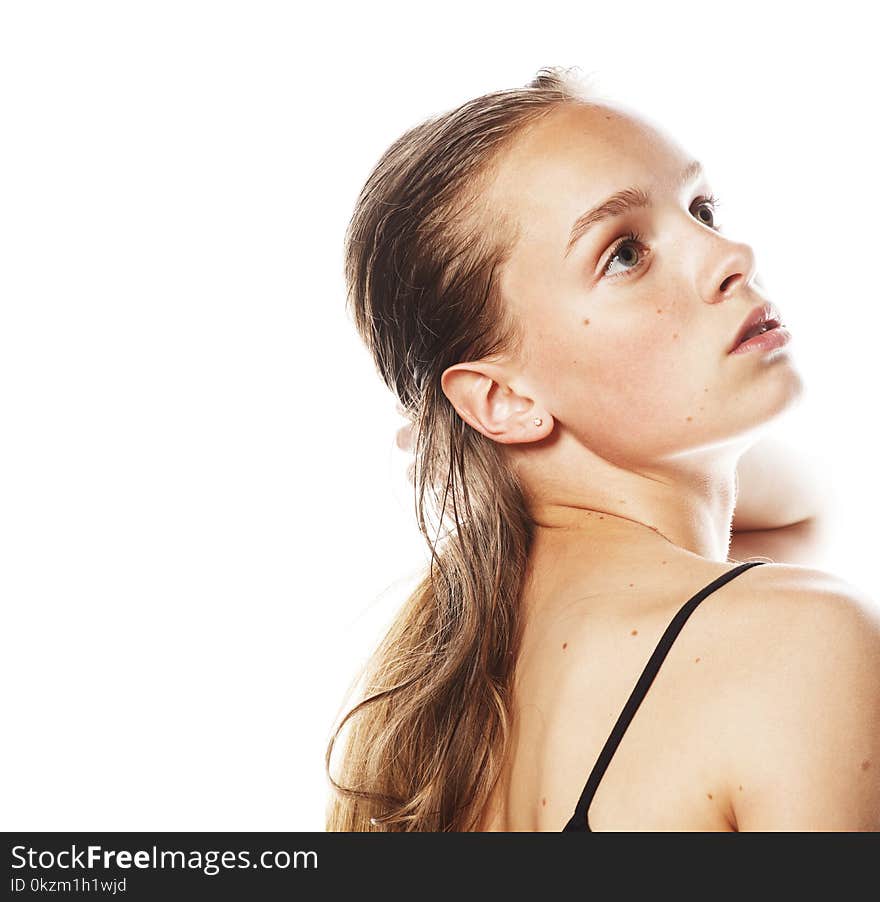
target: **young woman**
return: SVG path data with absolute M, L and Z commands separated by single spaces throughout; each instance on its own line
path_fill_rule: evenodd
M 485 95 L 407 131 L 384 153 L 360 194 L 346 238 L 346 277 L 356 326 L 412 424 L 417 516 L 432 553 L 430 568 L 366 667 L 362 699 L 340 723 L 328 748 L 328 830 L 450 831 L 673 830 L 880 830 L 880 623 L 873 602 L 830 573 L 797 563 L 796 543 L 809 534 L 808 509 L 761 511 L 761 488 L 780 478 L 753 457 L 766 428 L 802 395 L 781 308 L 760 290 L 752 248 L 723 234 L 707 174 L 698 162 L 656 125 L 620 106 L 596 99 L 568 70 L 546 68 L 527 87 Z M 334 740 L 347 730 L 337 780 L 330 775 Z

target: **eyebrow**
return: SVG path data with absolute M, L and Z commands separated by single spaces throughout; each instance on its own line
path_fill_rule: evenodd
M 575 243 L 588 232 L 591 227 L 606 219 L 620 215 L 632 209 L 651 205 L 650 193 L 639 187 L 630 187 L 615 193 L 599 204 L 583 214 L 574 222 L 563 257 L 567 257 Z M 690 181 L 704 170 L 699 160 L 693 160 L 681 171 L 675 185 L 680 186 Z

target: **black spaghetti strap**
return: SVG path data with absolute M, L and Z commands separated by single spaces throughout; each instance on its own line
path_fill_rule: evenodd
M 561 832 L 591 832 L 588 822 L 588 808 L 616 749 L 678 634 L 693 611 L 707 596 L 749 568 L 768 562 L 759 560 L 744 562 L 722 574 L 695 594 L 681 607 L 664 632 L 618 718 L 590 773 L 574 813 Z

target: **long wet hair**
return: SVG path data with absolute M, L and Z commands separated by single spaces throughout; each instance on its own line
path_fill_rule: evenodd
M 527 126 L 564 104 L 590 102 L 590 90 L 577 67 L 545 67 L 524 87 L 488 93 L 405 131 L 381 156 L 360 193 L 345 236 L 344 259 L 348 309 L 381 377 L 396 396 L 412 428 L 414 461 L 411 470 L 417 523 L 432 552 L 426 573 L 361 671 L 362 697 L 334 729 L 326 753 L 326 772 L 332 788 L 325 819 L 327 831 L 463 831 L 479 829 L 482 812 L 499 776 L 509 745 L 512 684 L 521 628 L 519 605 L 534 527 L 519 480 L 498 445 L 463 421 L 441 389 L 441 375 L 450 365 L 518 351 L 523 335 L 500 298 L 497 277 L 518 236 L 511 218 L 485 207 L 483 192 L 507 147 Z M 340 733 L 348 724 L 337 780 L 331 775 L 331 756 Z

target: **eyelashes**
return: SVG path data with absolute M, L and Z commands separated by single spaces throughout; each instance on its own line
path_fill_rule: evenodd
M 629 268 L 617 273 L 609 272 L 612 264 L 624 248 L 640 248 L 646 251 L 643 235 L 632 230 L 625 235 L 620 237 L 614 244 L 609 253 L 605 264 L 602 270 L 603 277 L 613 278 L 638 269 L 644 257 L 639 257 L 637 262 Z M 715 215 L 721 202 L 717 195 L 707 194 L 697 198 L 692 206 L 703 207 L 709 207 L 712 221 L 708 222 L 699 216 L 699 220 L 705 225 L 720 232 L 720 225 L 715 222 Z M 630 258 L 633 252 L 629 254 Z
M 715 214 L 721 202 L 717 196 L 712 194 L 699 196 L 694 202 L 699 206 L 709 205 L 713 214 L 711 223 L 703 223 L 712 228 L 717 231 L 721 228 L 715 221 Z
M 633 247 L 637 245 L 643 245 L 643 238 L 639 232 L 630 231 L 616 242 L 609 254 L 608 260 L 602 270 L 603 276 L 614 277 L 618 273 L 608 273 L 611 265 L 624 247 Z

